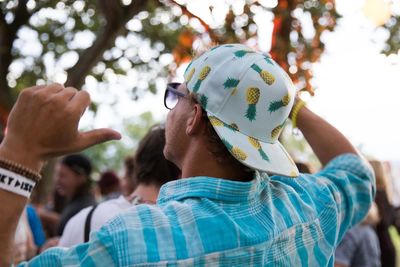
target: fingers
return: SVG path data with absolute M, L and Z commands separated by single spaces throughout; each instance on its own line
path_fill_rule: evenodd
M 103 128 L 101 129 L 97 129 L 86 132 L 80 133 L 77 140 L 76 145 L 78 147 L 74 148 L 78 151 L 83 150 L 94 145 L 113 140 L 117 140 L 121 139 L 121 137 L 120 133 L 108 128 Z
M 54 95 L 54 97 L 61 99 L 65 101 L 70 101 L 78 92 L 78 90 L 72 87 L 68 87 L 64 89 L 59 91 L 59 92 Z
M 31 91 L 36 91 L 42 89 L 48 85 L 37 85 L 35 86 L 29 87 L 24 89 L 24 91 L 30 90 Z
M 30 88 L 27 90 L 32 90 L 33 92 L 37 94 L 41 94 L 49 96 L 51 94 L 55 94 L 61 92 L 64 88 L 64 86 L 60 84 L 56 83 L 52 84 L 50 84 L 50 85 L 33 87 L 32 89 Z
M 70 102 L 70 108 L 72 112 L 75 112 L 81 116 L 82 116 L 84 112 L 89 105 L 91 101 L 90 100 L 90 95 L 85 91 L 80 91 L 74 95 Z
M 42 85 L 34 86 L 24 89 L 21 94 L 43 95 L 47 95 L 57 93 L 63 90 L 64 88 L 64 86 L 60 84 L 56 83 L 48 85 Z

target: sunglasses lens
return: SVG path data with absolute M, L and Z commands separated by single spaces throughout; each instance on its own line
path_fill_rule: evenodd
M 172 92 L 168 90 L 166 90 L 165 97 L 165 106 L 169 109 L 173 109 L 176 105 L 178 102 L 178 96 Z

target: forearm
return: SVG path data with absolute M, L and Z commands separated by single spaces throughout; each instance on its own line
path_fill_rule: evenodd
M 14 238 L 15 234 L 16 227 L 18 224 L 19 219 L 27 202 L 27 198 L 23 196 L 10 192 L 0 189 L 0 203 L 2 203 L 0 206 L 0 240 L 3 240 L 0 243 L 0 266 L 7 266 L 12 263 Z M 16 156 L 17 153 L 9 153 L 4 147 L 0 146 L 0 158 L 10 160 L 14 162 L 17 162 L 26 166 L 33 167 L 32 160 L 27 161 L 21 157 Z
M 307 141 L 322 164 L 325 165 L 331 160 L 337 156 L 342 154 L 349 153 L 357 154 L 357 151 L 344 135 L 340 133 L 337 129 L 320 117 L 312 112 L 307 107 L 303 107 L 299 112 L 297 116 L 297 126 L 301 131 Z

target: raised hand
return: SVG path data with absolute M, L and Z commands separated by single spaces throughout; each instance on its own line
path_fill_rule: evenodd
M 78 132 L 78 126 L 79 120 L 90 103 L 90 97 L 88 93 L 84 91 L 79 91 L 72 87 L 65 88 L 59 84 L 52 84 L 45 86 L 36 86 L 25 89 L 20 93 L 19 97 L 10 114 L 7 126 L 7 133 L 3 142 L 0 147 L 0 156 L 19 163 L 34 170 L 39 170 L 44 162 L 50 158 L 69 153 L 77 152 L 99 143 L 122 138 L 119 133 L 110 129 L 98 129 L 86 132 Z

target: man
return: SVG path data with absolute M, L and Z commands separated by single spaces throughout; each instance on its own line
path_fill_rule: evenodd
M 165 156 L 181 169 L 182 179 L 168 183 L 161 188 L 156 206 L 140 205 L 115 218 L 93 235 L 89 242 L 67 250 L 54 248 L 33 259 L 31 265 L 72 265 L 133 266 L 137 265 L 226 266 L 333 266 L 335 247 L 350 226 L 362 220 L 374 197 L 374 176 L 348 140 L 333 127 L 298 102 L 292 113 L 292 121 L 301 130 L 325 168 L 315 175 L 299 175 L 292 160 L 278 141 L 279 134 L 294 102 L 295 89 L 287 74 L 269 57 L 238 44 L 215 47 L 191 62 L 185 74 L 185 82 L 176 88 L 167 87 L 165 103 L 170 110 L 167 118 Z M 38 171 L 45 160 L 52 156 L 79 150 L 94 144 L 120 137 L 115 131 L 104 129 L 81 134 L 77 130 L 79 118 L 89 103 L 87 94 L 57 85 L 44 87 L 34 87 L 22 92 L 10 116 L 7 136 L 0 149 L 0 158 L 21 164 L 23 168 L 11 163 L 4 166 L 17 172 L 32 176 L 26 168 Z M 0 201 L 10 203 L 8 209 L 1 207 L 1 240 L 9 240 L 13 229 L 12 223 L 16 221 L 25 202 L 20 193 L 4 185 L 5 191 L 0 192 Z M 7 262 L 8 242 L 3 241 L 0 247 L 3 262 Z M 9 171 L 8 176 L 18 177 Z
M 87 208 L 83 210 L 70 219 L 65 228 L 58 246 L 68 247 L 88 241 L 90 231 L 98 230 L 103 225 L 114 216 L 135 205 L 144 203 L 151 204 L 155 204 L 159 193 L 160 187 L 167 182 L 175 180 L 180 177 L 180 171 L 175 165 L 165 159 L 163 154 L 163 150 L 165 143 L 165 129 L 159 126 L 155 126 L 150 129 L 140 142 L 135 157 L 135 171 L 130 179 L 136 184 L 135 190 L 127 197 L 121 196 L 118 198 L 105 201 L 98 205 Z

